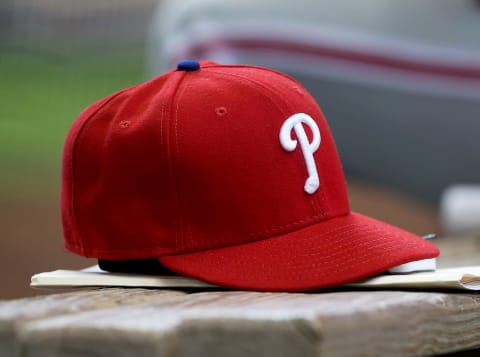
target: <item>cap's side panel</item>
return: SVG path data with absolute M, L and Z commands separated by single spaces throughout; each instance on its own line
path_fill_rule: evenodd
M 78 117 L 73 123 L 69 131 L 65 141 L 62 160 L 62 175 L 61 198 L 61 208 L 62 224 L 63 228 L 65 245 L 67 249 L 79 254 L 83 254 L 83 242 L 79 233 L 77 223 L 75 217 L 73 197 L 74 195 L 74 167 L 73 160 L 76 140 L 80 132 L 83 128 L 86 122 L 100 109 L 120 93 L 115 93 L 94 103 L 82 111 Z
M 85 119 L 81 130 L 77 130 L 68 159 L 73 166 L 68 179 L 74 182 L 73 189 L 65 194 L 71 197 L 71 212 L 66 219 L 68 228 L 73 226 L 67 220 L 74 220 L 76 240 L 68 239 L 68 245 L 77 244 L 81 240 L 82 248 L 68 247 L 83 255 L 112 260 L 152 258 L 158 256 L 162 252 L 168 252 L 175 248 L 177 223 L 176 196 L 172 183 L 166 138 L 168 134 L 169 122 L 166 118 L 173 91 L 179 81 L 171 79 L 173 75 L 169 74 L 119 93 L 91 114 L 89 119 Z

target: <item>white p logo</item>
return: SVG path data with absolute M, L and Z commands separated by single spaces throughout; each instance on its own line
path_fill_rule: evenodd
M 280 142 L 283 148 L 288 151 L 293 151 L 297 148 L 297 140 L 299 141 L 307 169 L 308 177 L 305 183 L 304 189 L 307 193 L 312 194 L 317 190 L 320 184 L 316 164 L 313 157 L 313 153 L 318 150 L 321 140 L 320 131 L 315 121 L 308 115 L 304 113 L 297 113 L 288 118 L 281 127 L 280 132 Z M 311 130 L 313 134 L 313 139 L 311 143 L 309 142 L 304 128 L 303 123 L 307 125 Z M 291 138 L 291 133 L 292 129 L 294 129 L 297 139 L 295 140 Z

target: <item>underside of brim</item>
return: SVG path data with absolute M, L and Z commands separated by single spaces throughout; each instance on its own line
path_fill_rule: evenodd
M 437 257 L 439 252 L 438 248 L 420 237 L 399 228 L 357 213 L 351 213 L 345 216 L 334 218 L 291 233 L 245 244 L 205 251 L 158 257 L 159 261 L 165 266 L 177 273 L 228 288 L 262 291 L 304 291 L 337 286 L 378 274 L 398 265 L 417 260 Z

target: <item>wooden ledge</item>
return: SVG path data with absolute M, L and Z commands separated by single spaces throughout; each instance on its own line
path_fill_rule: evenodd
M 223 291 L 188 293 L 173 291 L 112 288 L 108 289 L 81 291 L 0 303 L 0 350 L 3 356 L 58 356 L 73 355 L 118 356 L 243 356 L 249 354 L 267 356 L 414 356 L 439 354 L 480 347 L 480 294 L 386 291 L 331 292 L 312 294 L 266 293 Z

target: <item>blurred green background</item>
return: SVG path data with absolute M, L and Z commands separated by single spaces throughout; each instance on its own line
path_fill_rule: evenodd
M 80 111 L 94 101 L 118 90 L 145 80 L 145 39 L 151 14 L 157 2 L 153 0 L 128 1 L 118 0 L 40 0 L 1 0 L 0 5 L 0 237 L 2 243 L 0 250 L 0 299 L 37 294 L 28 287 L 30 276 L 35 273 L 52 269 L 85 267 L 91 262 L 66 252 L 63 248 L 59 203 L 61 172 L 61 156 L 64 139 L 70 126 Z

